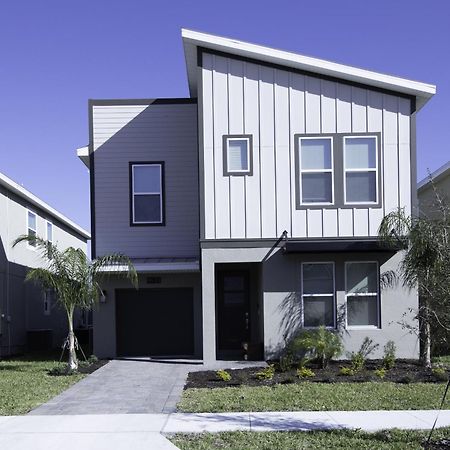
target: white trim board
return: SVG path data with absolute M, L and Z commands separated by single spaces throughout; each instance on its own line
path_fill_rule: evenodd
M 187 70 L 190 93 L 192 97 L 197 97 L 197 48 L 200 47 L 274 64 L 336 78 L 392 91 L 416 97 L 417 111 L 436 93 L 436 85 L 420 82 L 367 70 L 307 56 L 241 41 L 186 29 L 182 29 L 182 34 Z

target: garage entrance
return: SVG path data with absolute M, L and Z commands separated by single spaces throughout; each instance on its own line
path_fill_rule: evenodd
M 185 357 L 193 357 L 194 351 L 193 288 L 162 288 L 160 289 L 116 289 L 116 322 L 117 356 Z

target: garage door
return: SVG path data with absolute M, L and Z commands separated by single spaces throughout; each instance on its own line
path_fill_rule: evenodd
M 116 322 L 117 352 L 118 356 L 192 356 L 194 351 L 193 302 L 193 288 L 171 288 L 169 289 L 116 289 Z

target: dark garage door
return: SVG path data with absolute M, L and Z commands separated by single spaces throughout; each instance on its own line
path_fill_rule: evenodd
M 118 356 L 192 356 L 194 352 L 193 299 L 193 288 L 169 288 L 167 289 L 116 289 L 116 322 L 117 352 Z

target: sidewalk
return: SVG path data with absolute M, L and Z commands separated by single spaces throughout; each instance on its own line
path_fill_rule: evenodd
M 395 428 L 406 429 L 430 429 L 437 415 L 437 411 L 415 411 L 338 411 L 316 412 L 265 412 L 257 413 L 139 414 L 87 415 L 76 415 L 10 416 L 0 417 L 0 448 L 11 450 L 59 450 L 63 448 L 67 450 L 130 450 L 173 450 L 177 448 L 161 434 L 236 431 L 302 431 L 351 428 L 372 431 Z M 437 427 L 450 426 L 450 410 L 441 411 Z

